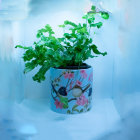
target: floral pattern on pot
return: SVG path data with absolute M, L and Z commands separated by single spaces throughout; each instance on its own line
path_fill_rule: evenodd
M 91 66 L 90 68 L 86 69 L 79 69 L 75 70 L 63 69 L 51 68 L 50 72 L 51 74 L 51 109 L 56 112 L 66 114 L 76 114 L 89 111 L 91 109 L 91 105 L 93 86 L 93 71 Z

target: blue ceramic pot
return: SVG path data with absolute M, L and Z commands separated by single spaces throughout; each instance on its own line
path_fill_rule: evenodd
M 66 114 L 78 114 L 80 113 L 89 111 L 91 109 L 91 105 L 93 86 L 93 71 L 92 67 L 88 66 L 87 68 L 74 69 L 74 67 L 68 69 L 58 68 L 52 68 L 50 69 L 51 77 L 51 109 L 56 112 Z

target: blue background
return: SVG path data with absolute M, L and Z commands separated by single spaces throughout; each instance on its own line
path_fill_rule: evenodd
M 31 111 L 39 112 L 45 110 L 46 114 L 45 115 L 49 117 L 48 113 L 50 84 L 49 79 L 50 74 L 48 70 L 46 76 L 46 80 L 40 84 L 33 81 L 32 77 L 38 69 L 36 69 L 26 75 L 23 75 L 24 64 L 21 58 L 22 51 L 13 47 L 19 43 L 26 46 L 30 46 L 36 39 L 36 31 L 49 23 L 53 28 L 57 36 L 61 36 L 63 32 L 56 26 L 63 23 L 64 20 L 68 19 L 76 22 L 80 22 L 82 16 L 92 3 L 110 12 L 110 19 L 104 22 L 104 27 L 100 30 L 96 30 L 96 35 L 94 38 L 95 43 L 98 45 L 101 51 L 107 51 L 108 55 L 104 57 L 101 56 L 97 58 L 88 60 L 87 63 L 93 66 L 94 72 L 94 85 L 95 111 L 88 115 L 91 124 L 95 125 L 101 133 L 99 133 L 93 129 L 99 140 L 108 140 L 121 139 L 123 140 L 140 139 L 138 132 L 140 128 L 138 124 L 139 120 L 139 109 L 140 105 L 139 101 L 140 95 L 140 59 L 139 54 L 140 50 L 139 46 L 140 42 L 139 38 L 140 34 L 140 23 L 139 8 L 140 2 L 137 0 L 134 1 L 130 0 L 61 0 L 22 0 L 18 1 L 14 0 L 1 0 L 0 3 L 0 101 L 1 105 L 0 109 L 1 115 L 4 119 L 0 121 L 4 129 L 1 130 L 0 136 L 2 135 L 4 140 L 8 140 L 8 138 L 3 137 L 9 135 L 9 140 L 12 139 L 11 134 L 13 132 L 5 131 L 12 125 L 6 124 L 5 118 L 17 121 L 11 126 L 20 127 L 20 132 L 14 133 L 23 138 L 23 133 L 28 133 L 36 134 L 38 129 L 38 133 L 41 133 L 40 140 L 44 140 L 45 133 L 41 128 L 46 129 L 49 133 L 49 129 L 43 127 L 43 122 L 37 125 L 27 114 L 29 113 L 27 108 L 31 108 Z M 111 127 L 110 131 L 103 133 L 102 128 L 113 120 L 118 114 L 120 120 L 117 125 Z M 80 124 L 76 132 L 72 133 L 74 129 L 68 131 L 66 138 L 68 138 L 68 135 L 71 131 L 73 137 L 69 139 L 76 139 L 84 130 L 80 130 Z M 64 122 L 65 117 L 54 118 L 49 126 L 55 126 L 55 119 Z M 83 139 L 88 140 L 96 137 L 92 133 L 90 138 L 83 133 Z M 17 114 L 25 119 L 22 119 L 16 118 L 13 114 Z M 87 132 L 92 128 L 89 123 L 87 123 Z M 107 112 L 104 113 L 103 107 L 107 104 Z M 79 124 L 86 119 L 84 117 L 79 120 Z M 25 111 L 25 114 L 20 114 L 20 110 Z M 104 119 L 109 117 L 106 125 Z M 114 110 L 117 114 L 117 115 L 113 115 L 112 110 Z M 122 129 L 118 132 L 118 125 Z M 43 114 L 37 117 L 39 118 L 43 117 Z M 112 135 L 111 130 L 116 131 Z M 53 139 L 51 133 L 50 134 L 50 139 Z M 94 120 L 95 120 L 99 123 L 95 124 Z M 62 124 L 57 124 L 58 128 Z M 73 123 L 78 120 L 74 119 Z M 112 113 L 112 117 L 108 114 Z M 54 113 L 50 118 L 54 117 Z M 46 106 L 42 105 L 43 102 Z M 24 138 L 27 139 L 28 135 Z M 114 106 L 110 108 L 112 104 Z M 20 106 L 23 109 L 19 109 Z M 103 121 L 101 126 L 101 120 Z M 17 123 L 19 119 L 19 124 Z

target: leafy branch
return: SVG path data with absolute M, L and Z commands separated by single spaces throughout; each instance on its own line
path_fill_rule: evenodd
M 24 54 L 23 55 L 23 59 L 25 63 L 25 66 L 24 73 L 27 73 L 38 67 L 40 68 L 37 73 L 33 76 L 33 80 L 39 82 L 44 81 L 46 72 L 52 67 L 57 67 L 57 68 L 61 67 L 72 66 L 79 66 L 83 65 L 84 61 L 88 59 L 89 58 L 93 58 L 98 56 L 99 55 L 105 56 L 108 52 L 100 52 L 97 47 L 93 42 L 91 28 L 96 28 L 100 29 L 103 25 L 103 23 L 101 22 L 96 22 L 96 16 L 100 16 L 102 18 L 106 20 L 109 18 L 109 14 L 107 12 L 101 11 L 97 11 L 95 6 L 91 6 L 91 11 L 82 17 L 85 22 L 76 24 L 76 23 L 66 20 L 63 25 L 59 25 L 59 27 L 63 28 L 65 32 L 61 38 L 56 38 L 54 32 L 49 24 L 48 24 L 43 28 L 39 30 L 38 31 L 36 37 L 38 38 L 38 42 L 34 42 L 33 47 L 29 47 L 18 45 L 17 44 L 16 48 L 20 48 L 25 50 Z M 67 27 L 68 31 L 66 32 Z

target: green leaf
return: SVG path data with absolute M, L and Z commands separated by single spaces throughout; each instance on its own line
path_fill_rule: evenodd
M 106 12 L 101 12 L 101 16 L 102 18 L 107 20 L 108 18 L 109 20 L 109 14 Z
M 64 33 L 64 36 L 68 39 L 72 38 L 70 37 L 72 36 L 68 33 Z
M 75 104 L 72 109 L 72 111 L 75 111 L 79 113 L 79 110 L 77 109 L 78 105 L 76 104 Z
M 35 57 L 35 51 L 32 49 L 28 49 L 24 54 L 23 58 L 25 62 L 28 61 L 29 61 Z
M 88 23 L 91 24 L 92 23 L 92 19 L 88 19 Z
M 41 37 L 41 34 L 39 33 L 37 33 L 36 37 L 39 38 Z
M 63 36 L 62 38 L 58 38 L 59 43 L 60 42 L 63 42 L 65 39 Z
M 47 31 L 48 30 L 43 28 L 39 30 L 39 32 L 46 33 Z
M 41 67 L 37 73 L 37 75 L 36 73 L 33 77 L 33 80 L 39 82 L 40 84 L 40 82 L 45 80 L 45 76 L 46 70 L 47 72 L 50 68 L 50 66 L 46 63 L 44 63 L 42 67 Z
M 101 28 L 103 24 L 102 22 L 97 22 L 99 23 L 92 24 L 89 26 L 94 27 Z
M 68 108 L 68 98 L 60 96 L 60 102 L 63 103 L 63 107 L 64 109 Z
M 81 114 L 83 111 L 83 109 L 81 109 L 80 112 Z
M 81 18 L 85 19 L 88 19 L 88 15 L 85 15 Z
M 47 49 L 46 55 L 47 54 L 48 55 L 52 55 L 53 56 L 55 52 L 51 49 Z
M 75 61 L 77 63 L 81 63 L 82 54 L 80 52 L 76 54 Z
M 38 30 L 42 33 L 46 32 L 50 33 L 49 34 L 50 37 L 53 33 L 54 35 L 54 33 L 50 25 L 48 23 L 45 27 L 45 29 Z
M 103 24 L 104 23 L 101 22 L 97 23 L 97 28 L 101 28 Z
M 78 106 L 79 105 L 75 104 L 72 109 L 72 111 L 75 111 Z
M 88 57 L 92 58 L 97 57 L 99 56 L 95 56 L 91 55 Z
M 27 73 L 34 69 L 38 64 L 37 65 L 36 60 L 33 60 L 33 61 L 25 63 L 25 66 L 24 73 Z
M 88 60 L 88 58 L 91 54 L 91 50 L 87 50 L 85 54 L 85 56 Z
M 65 25 L 70 25 L 74 27 L 77 27 L 77 25 L 73 22 L 67 20 L 65 21 L 64 22 Z
M 19 48 L 26 49 L 32 49 L 32 47 L 25 47 L 20 45 L 16 45 L 15 48 Z
M 79 113 L 79 110 L 77 109 L 73 110 Z
M 92 11 L 95 12 L 96 12 L 96 6 L 93 5 L 91 8 Z
M 78 106 L 74 105 L 74 108 L 73 106 L 72 111 L 75 111 L 79 113 L 80 112 L 76 107 Z
M 65 25 L 59 25 L 59 27 L 64 28 L 65 28 Z
M 69 110 L 67 110 L 67 114 L 71 114 L 71 111 Z
M 61 66 L 61 65 L 59 61 L 55 61 L 54 64 L 55 68 L 56 66 L 57 68 Z
M 94 53 L 99 55 L 103 55 L 103 56 L 107 55 L 107 52 L 102 53 L 98 50 L 96 45 L 91 45 L 91 48 Z
M 91 17 L 93 18 L 89 18 L 88 21 L 89 24 L 94 23 L 95 19 L 95 17 Z

